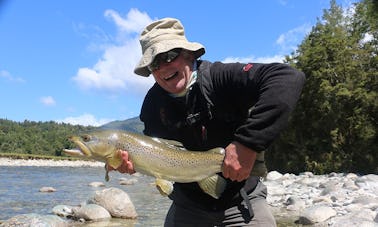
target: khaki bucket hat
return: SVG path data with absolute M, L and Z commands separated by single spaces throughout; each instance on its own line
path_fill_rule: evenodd
M 154 59 L 158 54 L 163 53 L 176 48 L 182 48 L 194 52 L 195 58 L 198 58 L 204 54 L 205 50 L 204 46 L 199 43 L 194 42 L 190 42 L 186 39 L 183 25 L 181 23 L 178 19 L 170 18 L 163 18 L 165 19 L 158 20 L 152 23 L 145 28 L 141 34 L 140 39 L 140 44 L 142 48 L 142 53 L 143 55 L 137 66 L 135 67 L 134 72 L 139 75 L 147 77 L 151 74 L 147 66 L 151 64 Z

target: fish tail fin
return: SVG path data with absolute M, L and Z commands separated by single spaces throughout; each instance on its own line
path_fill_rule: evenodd
M 198 183 L 200 187 L 203 191 L 211 196 L 216 199 L 218 199 L 221 195 L 225 189 L 226 185 L 226 180 L 222 177 L 221 176 L 216 174 L 216 175 L 206 178 L 198 182 Z

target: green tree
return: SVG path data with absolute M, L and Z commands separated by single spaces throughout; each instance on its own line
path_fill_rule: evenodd
M 5 153 L 18 153 L 37 154 L 62 156 L 62 148 L 68 148 L 74 145 L 67 140 L 69 135 L 78 134 L 82 132 L 93 130 L 95 127 L 86 127 L 77 125 L 63 124 L 59 124 L 53 121 L 47 122 L 37 122 L 25 120 L 24 122 L 20 123 L 2 119 L 0 119 L 0 152 Z
M 289 127 L 273 147 L 270 157 L 273 161 L 269 163 L 272 167 L 285 171 L 299 172 L 304 171 L 313 171 L 317 173 L 322 173 L 334 171 L 351 171 L 364 173 L 377 171 L 378 156 L 377 147 L 377 119 L 378 114 L 377 79 L 378 72 L 377 47 L 377 21 L 372 20 L 376 15 L 371 13 L 371 7 L 375 7 L 372 0 L 363 1 L 355 5 L 355 13 L 351 15 L 345 14 L 342 8 L 332 0 L 330 9 L 324 11 L 323 17 L 317 23 L 309 34 L 298 47 L 297 51 L 286 59 L 288 63 L 301 70 L 306 74 L 307 80 L 299 103 L 291 118 Z

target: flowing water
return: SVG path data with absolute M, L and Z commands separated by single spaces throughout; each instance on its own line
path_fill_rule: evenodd
M 97 188 L 89 186 L 89 183 L 99 181 L 104 183 L 106 187 L 117 187 L 127 192 L 136 209 L 139 217 L 135 220 L 129 220 L 112 218 L 110 221 L 72 225 L 73 226 L 87 227 L 116 226 L 134 227 L 141 226 L 163 226 L 164 219 L 171 202 L 167 197 L 162 197 L 154 185 L 154 179 L 149 176 L 121 174 L 117 172 L 110 172 L 110 182 L 105 182 L 104 178 L 105 172 L 104 168 L 96 167 L 32 167 L 22 166 L 20 167 L 0 166 L 0 222 L 16 215 L 29 213 L 46 214 L 52 214 L 52 208 L 57 205 L 63 205 L 76 206 L 86 201 L 92 197 L 95 191 L 104 189 L 103 187 Z M 119 185 L 119 178 L 125 178 L 129 179 L 136 178 L 137 182 L 131 185 Z M 42 187 L 52 187 L 56 189 L 56 192 L 48 193 L 42 193 L 38 191 Z M 281 227 L 297 226 L 286 222 L 282 218 L 277 225 Z
M 139 217 L 135 220 L 112 219 L 110 223 L 106 223 L 107 226 L 162 226 L 164 221 L 165 215 L 171 202 L 167 197 L 162 197 L 153 184 L 154 179 L 147 176 L 134 176 L 111 171 L 109 183 L 104 181 L 105 169 L 98 167 L 18 167 L 0 166 L 0 220 L 5 220 L 16 215 L 29 213 L 46 214 L 52 214 L 52 208 L 57 205 L 64 205 L 75 206 L 88 200 L 93 195 L 95 191 L 104 189 L 103 187 L 97 188 L 87 185 L 92 182 L 99 181 L 103 182 L 108 187 L 117 187 L 127 192 L 136 209 Z M 119 185 L 119 178 L 136 178 L 137 182 L 132 185 Z M 56 192 L 50 193 L 42 193 L 38 191 L 42 187 L 52 187 L 56 189 Z M 93 223 L 79 226 L 95 226 Z

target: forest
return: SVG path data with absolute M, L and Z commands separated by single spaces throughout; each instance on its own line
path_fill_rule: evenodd
M 45 122 L 37 122 L 25 120 L 24 122 L 16 122 L 4 119 L 0 119 L 0 153 L 25 154 L 43 155 L 52 156 L 61 156 L 63 148 L 67 148 L 72 147 L 72 145 L 67 138 L 71 135 L 89 131 L 95 129 L 95 127 L 75 125 L 73 125 L 62 123 L 57 123 L 53 121 Z
M 346 12 L 332 0 L 330 9 L 324 11 L 323 16 L 312 29 L 298 47 L 296 51 L 286 58 L 287 63 L 304 72 L 307 78 L 306 83 L 297 107 L 291 117 L 289 126 L 268 153 L 267 159 L 274 168 L 284 172 L 288 171 L 292 172 L 311 171 L 316 173 L 337 172 L 343 172 L 347 171 L 363 173 L 378 173 L 378 144 L 377 133 L 378 99 L 377 95 L 378 87 L 378 0 L 363 0 L 357 3 Z
M 298 46 L 296 51 L 285 57 L 285 62 L 304 72 L 306 76 L 306 82 L 297 106 L 290 118 L 288 126 L 266 153 L 266 161 L 269 169 L 273 169 L 283 172 L 299 173 L 305 171 L 309 171 L 319 174 L 334 172 L 378 173 L 378 148 L 377 127 L 378 105 L 378 0 L 361 0 L 347 10 L 338 5 L 335 0 L 331 0 L 330 8 L 324 10 L 323 14 Z M 71 146 L 67 139 L 68 135 L 90 130 L 94 127 L 88 127 L 50 122 L 15 122 L 4 119 L 0 121 L 0 153 L 15 153 L 42 154 L 60 156 L 62 148 Z M 137 131 L 141 131 L 139 123 Z

